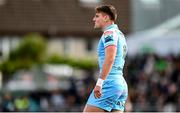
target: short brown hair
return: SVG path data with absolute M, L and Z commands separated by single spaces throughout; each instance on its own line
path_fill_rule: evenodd
M 98 13 L 102 12 L 107 14 L 108 15 L 109 15 L 111 20 L 115 21 L 117 17 L 117 12 L 114 6 L 110 5 L 100 5 L 102 6 L 97 6 L 95 9 L 96 12 Z

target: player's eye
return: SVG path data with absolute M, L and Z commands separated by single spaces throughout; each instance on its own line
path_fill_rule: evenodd
M 95 15 L 96 18 L 100 17 L 98 16 L 100 15 Z

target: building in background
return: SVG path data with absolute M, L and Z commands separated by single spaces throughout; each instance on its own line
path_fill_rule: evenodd
M 132 32 L 136 32 L 141 31 L 152 28 L 178 15 L 179 13 L 180 15 L 180 0 L 170 0 L 172 1 L 166 0 L 131 0 L 131 19 L 132 23 L 131 28 Z
M 4 59 L 8 58 L 9 51 L 17 46 L 22 36 L 28 33 L 35 32 L 41 33 L 47 37 L 49 41 L 49 54 L 54 53 L 65 54 L 69 54 L 75 57 L 85 57 L 90 56 L 94 58 L 96 57 L 96 47 L 98 42 L 98 38 L 100 35 L 100 31 L 94 31 L 93 26 L 92 18 L 94 15 L 94 6 L 101 4 L 112 4 L 117 8 L 118 12 L 118 16 L 117 23 L 122 31 L 126 34 L 129 34 L 144 30 L 149 29 L 166 21 L 178 15 L 180 8 L 180 0 L 124 0 L 111 0 L 113 1 L 105 0 L 48 0 L 30 0 L 26 1 L 22 0 L 1 0 L 0 5 L 0 59 Z M 79 50 L 78 54 L 74 49 Z
M 138 54 L 151 53 L 155 53 L 161 56 L 167 56 L 171 54 L 176 55 L 180 54 L 180 45 L 176 43 L 179 42 L 180 42 L 180 21 L 180 15 L 178 15 L 168 20 L 157 26 L 150 29 L 135 33 L 132 34 L 128 36 L 127 41 L 128 47 L 129 49 L 128 54 L 129 56 L 133 56 Z
M 99 1 L 89 0 L 88 2 L 84 0 L 1 0 L 0 9 L 0 51 L 1 59 L 5 58 L 4 59 L 8 58 L 9 51 L 17 46 L 22 36 L 28 33 L 34 32 L 38 32 L 44 34 L 48 39 L 48 49 L 49 54 L 55 53 L 64 54 L 69 54 L 75 57 L 84 57 L 88 56 L 92 57 L 96 57 L 96 48 L 100 34 L 100 31 L 95 31 L 93 28 L 93 24 L 92 19 L 94 15 L 94 6 L 101 4 L 112 4 L 117 8 L 118 12 L 118 18 L 117 22 L 123 32 L 127 34 L 130 32 L 130 0 L 121 1 L 119 0 L 115 0 L 111 1 L 107 0 L 97 0 Z

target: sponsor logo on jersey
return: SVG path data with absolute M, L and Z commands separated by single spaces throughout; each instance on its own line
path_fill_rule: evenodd
M 113 36 L 111 35 L 107 35 L 105 38 L 105 43 L 112 41 L 113 41 Z
M 124 107 L 125 106 L 125 102 L 122 102 L 118 101 L 117 100 L 116 105 Z

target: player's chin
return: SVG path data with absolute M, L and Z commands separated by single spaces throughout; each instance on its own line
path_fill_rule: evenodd
M 94 29 L 98 29 L 100 27 L 96 25 L 95 24 Z

